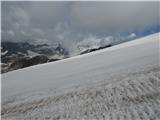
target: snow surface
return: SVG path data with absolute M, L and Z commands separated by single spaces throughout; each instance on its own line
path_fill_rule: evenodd
M 7 49 L 5 52 L 1 52 L 1 56 L 3 56 L 8 53 Z
M 41 54 L 31 51 L 32 50 L 27 50 L 28 55 L 32 57 L 39 56 Z
M 160 84 L 159 53 L 159 33 L 149 36 L 101 50 L 86 54 L 50 63 L 34 66 L 6 73 L 2 75 L 2 118 L 14 120 L 24 119 L 28 120 L 29 119 L 67 119 L 103 119 L 110 120 L 125 119 L 129 120 L 132 119 L 136 120 L 145 119 L 160 119 L 160 97 Z

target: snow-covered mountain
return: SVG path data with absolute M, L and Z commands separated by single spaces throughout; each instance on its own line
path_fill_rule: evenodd
M 61 119 L 88 119 L 125 120 L 123 119 L 132 120 L 140 120 L 153 119 L 157 120 L 160 119 L 159 112 L 160 104 L 160 79 L 159 56 L 159 33 L 148 36 L 111 47 L 90 53 L 65 59 L 51 63 L 42 64 L 3 74 L 2 75 L 2 118 L 15 120 L 20 119 Z
M 31 53 L 36 53 L 38 56 L 38 54 L 40 55 L 44 55 L 48 57 L 49 57 L 56 54 L 57 55 L 64 55 L 64 56 L 66 55 L 67 57 L 68 53 L 65 49 L 64 49 L 60 43 L 58 43 L 54 45 L 43 44 L 39 44 L 35 45 L 28 42 L 2 42 L 1 47 L 1 49 L 2 53 L 5 53 L 4 55 L 2 54 L 2 58 L 4 56 L 9 56 L 13 54 L 21 54 L 19 53 L 23 54 L 30 55 L 32 58 L 32 54 L 29 53 L 33 52 Z M 7 54 L 6 52 L 7 50 Z M 36 54 L 33 55 L 34 56 Z
M 2 69 L 2 73 L 3 73 L 14 70 L 39 64 L 44 63 L 45 63 L 58 60 L 63 59 L 68 57 L 68 52 L 63 48 L 61 44 L 51 45 L 45 44 L 41 44 L 37 45 L 31 44 L 27 42 L 2 42 L 1 51 L 2 51 L 1 56 Z

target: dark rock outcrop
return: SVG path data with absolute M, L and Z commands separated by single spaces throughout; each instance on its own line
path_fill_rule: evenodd
M 81 52 L 80 55 L 88 53 L 102 49 L 107 48 L 113 46 L 111 45 L 107 45 L 107 46 L 96 48 L 92 48 L 86 49 L 86 50 Z

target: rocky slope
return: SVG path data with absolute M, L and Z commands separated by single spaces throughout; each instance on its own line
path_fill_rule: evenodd
M 66 58 L 68 57 L 68 52 L 60 45 L 62 44 L 58 44 L 54 46 L 50 46 L 46 44 L 38 45 L 28 44 L 30 43 L 24 42 L 20 43 L 8 42 L 2 42 L 1 51 L 2 51 L 1 56 L 1 69 L 2 67 L 1 73 L 3 73 L 19 69 L 35 65 L 44 63 L 51 62 Z

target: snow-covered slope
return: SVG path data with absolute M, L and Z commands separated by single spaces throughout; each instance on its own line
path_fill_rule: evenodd
M 157 107 L 160 107 L 160 98 L 158 97 L 152 99 L 146 98 L 149 101 L 145 103 L 143 101 L 145 99 L 146 95 L 151 95 L 157 94 L 154 96 L 160 95 L 158 88 L 160 88 L 159 58 L 159 33 L 128 42 L 105 49 L 82 55 L 58 61 L 57 62 L 44 64 L 22 69 L 7 73 L 2 75 L 2 118 L 19 119 L 25 118 L 26 119 L 51 119 L 57 117 L 57 118 L 88 119 L 96 119 L 105 117 L 106 119 L 111 116 L 115 119 L 118 119 L 117 116 L 121 117 L 126 113 L 128 119 L 131 118 L 137 120 L 145 113 L 137 112 L 137 110 L 144 111 L 143 108 L 150 109 L 150 117 L 154 116 L 158 119 L 160 111 L 153 111 L 158 110 Z M 142 97 L 143 94 L 144 98 L 141 103 L 137 97 L 138 103 L 134 103 L 135 97 L 138 96 Z M 116 109 L 125 113 L 117 113 L 120 115 L 113 115 Z M 119 101 L 123 100 L 122 102 L 130 100 L 132 105 L 128 101 L 122 105 Z M 146 119 L 148 115 L 144 115 L 142 119 Z M 145 104 L 137 107 L 136 104 L 141 104 Z M 133 109 L 127 113 L 131 106 Z M 136 91 L 142 88 L 140 93 Z M 131 85 L 131 91 L 125 90 L 130 88 Z M 149 79 L 151 75 L 153 80 Z M 110 106 L 103 107 L 108 104 Z M 97 91 L 101 91 L 98 94 Z M 100 98 L 96 95 L 100 95 Z M 131 98 L 134 98 L 133 102 Z M 139 86 L 139 88 L 135 87 Z

